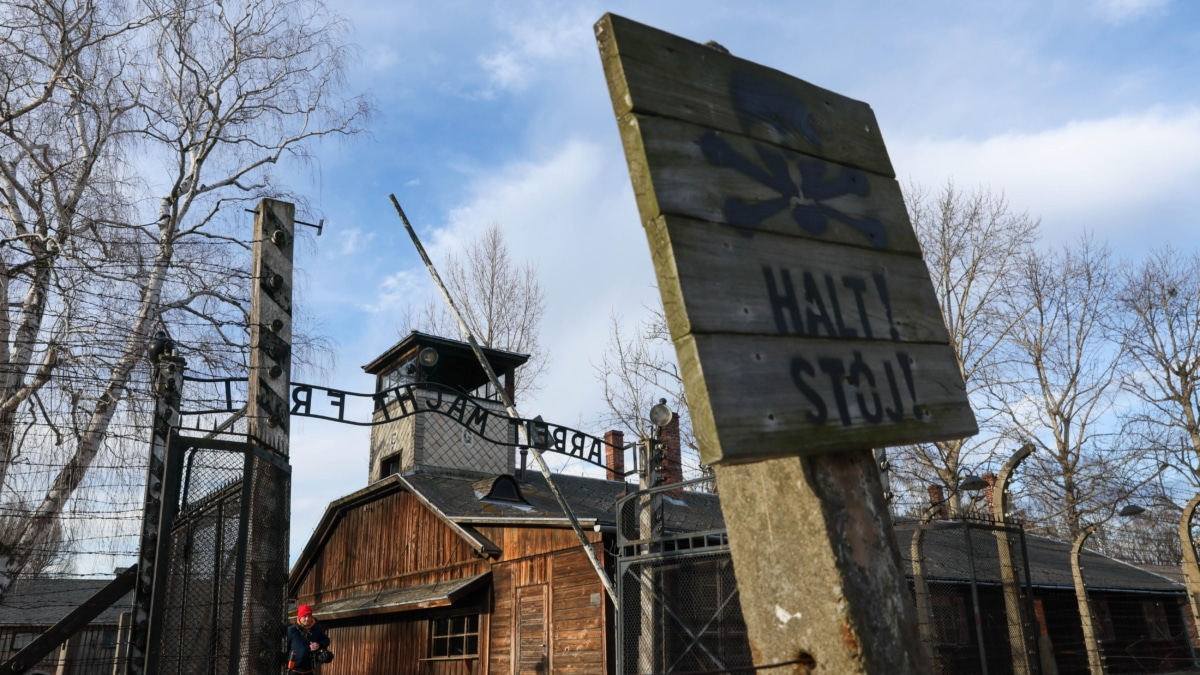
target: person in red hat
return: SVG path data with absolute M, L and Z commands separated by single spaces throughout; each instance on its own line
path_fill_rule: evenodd
M 296 623 L 288 627 L 288 645 L 289 655 L 288 668 L 290 673 L 305 675 L 313 672 L 315 661 L 314 657 L 317 651 L 329 648 L 330 640 L 324 629 L 316 620 L 311 606 L 301 605 L 297 608 Z

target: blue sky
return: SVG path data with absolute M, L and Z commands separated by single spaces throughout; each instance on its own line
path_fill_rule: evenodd
M 317 147 L 317 165 L 297 174 L 292 186 L 312 201 L 297 217 L 326 220 L 325 234 L 297 252 L 302 280 L 298 305 L 335 344 L 337 363 L 327 374 L 298 373 L 296 379 L 365 392 L 373 385 L 360 368 L 410 330 L 402 322 L 405 305 L 423 302 L 430 290 L 426 273 L 386 197 L 395 192 L 436 262 L 493 220 L 503 226 L 514 255 L 536 262 L 548 297 L 542 342 L 551 350 L 551 374 L 539 395 L 517 403 L 523 414 L 599 432 L 592 423 L 602 404 L 591 366 L 602 354 L 611 313 L 635 322 L 656 298 L 648 250 L 641 230 L 591 26 L 608 11 L 702 42 L 716 39 L 733 53 L 868 103 L 874 108 L 899 178 L 936 186 L 951 178 L 964 189 L 982 185 L 1005 192 L 1014 208 L 1042 217 L 1045 243 L 1068 241 L 1089 229 L 1129 257 L 1164 244 L 1196 249 L 1200 174 L 1200 3 L 1165 0 L 1083 0 L 988 3 L 934 0 L 906 2 L 617 2 L 387 2 L 346 0 L 341 5 L 361 54 L 349 87 L 370 92 L 379 107 L 369 135 Z M 292 550 L 299 551 L 329 501 L 366 485 L 367 433 L 360 428 L 301 420 L 293 432 L 294 484 Z

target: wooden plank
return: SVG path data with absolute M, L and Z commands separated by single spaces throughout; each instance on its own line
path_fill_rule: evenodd
M 576 622 L 583 623 L 595 628 L 601 627 L 603 623 L 601 604 L 594 604 L 585 598 L 583 602 L 573 606 L 562 603 L 556 599 L 554 608 L 557 622 L 561 625 L 572 624 Z
M 677 356 L 685 379 L 694 429 L 701 442 L 701 462 L 709 463 L 717 460 L 739 462 L 781 455 L 808 454 L 966 436 L 977 432 L 971 408 L 960 405 L 965 396 L 959 371 L 944 366 L 954 361 L 947 345 L 882 343 L 860 340 L 823 340 L 773 336 L 689 335 L 676 341 Z M 714 458 L 714 448 L 724 453 Z
M 516 615 L 518 626 L 518 633 L 516 637 L 516 654 L 514 671 L 519 675 L 541 675 L 547 672 L 548 651 L 547 588 L 545 584 L 530 585 L 516 588 Z
M 813 156 L 838 158 L 852 165 L 890 177 L 894 175 L 873 111 L 867 104 L 815 86 L 778 71 L 608 13 L 596 24 L 596 34 L 617 118 L 633 111 L 689 121 L 711 128 L 745 134 L 784 145 Z
M 848 338 L 901 342 L 947 342 L 948 337 L 925 264 L 919 257 L 879 251 L 849 250 L 843 246 L 768 233 L 747 236 L 738 228 L 666 215 L 647 224 L 664 307 L 674 339 L 690 333 L 780 334 L 836 339 Z
M 871 173 L 837 162 L 802 154 L 767 142 L 674 120 L 627 114 L 618 123 L 643 221 L 665 213 L 729 224 L 746 229 L 747 237 L 756 232 L 770 231 L 854 246 L 919 254 L 920 249 L 908 218 L 899 185 L 893 178 Z

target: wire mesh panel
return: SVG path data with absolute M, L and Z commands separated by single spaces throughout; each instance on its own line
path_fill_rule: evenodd
M 619 672 L 625 674 L 708 672 L 750 672 L 752 662 L 729 549 L 711 477 L 640 491 L 621 500 L 617 506 L 619 558 L 617 583 L 619 599 L 617 654 Z
M 179 512 L 171 532 L 165 597 L 161 611 L 161 644 L 156 672 L 166 675 L 205 675 L 279 672 L 285 626 L 286 573 L 290 478 L 286 461 L 248 443 L 224 443 L 222 447 L 196 447 L 212 441 L 184 439 L 194 445 L 186 453 Z
M 196 675 L 229 672 L 231 621 L 235 608 L 236 582 L 243 495 L 242 481 L 245 471 L 245 454 L 216 450 L 192 449 L 186 458 L 181 511 L 172 530 L 166 599 L 163 608 L 159 673 Z
M 487 441 L 480 433 L 492 438 L 515 440 L 515 430 L 505 417 L 479 414 L 473 423 L 468 411 L 453 417 L 436 414 L 416 415 L 414 445 L 417 450 L 415 464 L 496 474 L 513 472 L 513 448 Z M 445 396 L 418 397 L 422 406 L 449 410 L 450 403 Z M 471 411 L 486 410 L 503 415 L 503 406 L 494 402 L 472 399 Z
M 1040 672 L 1024 538 L 1020 526 L 964 519 L 895 524 L 903 560 L 914 598 L 920 636 L 934 667 L 934 673 L 1032 674 Z

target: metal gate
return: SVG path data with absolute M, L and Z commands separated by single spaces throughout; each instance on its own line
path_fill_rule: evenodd
M 637 675 L 698 672 L 750 673 L 753 665 L 726 536 L 713 478 L 709 477 L 639 491 L 617 501 L 618 534 L 617 585 L 619 600 L 617 642 L 618 674 Z
M 178 437 L 183 469 L 179 509 L 171 527 L 166 588 L 158 634 L 158 672 L 164 675 L 206 675 L 279 672 L 285 623 L 279 609 L 286 592 L 286 571 L 277 562 L 287 556 L 289 469 L 285 461 L 269 451 L 247 442 L 244 435 L 228 440 Z
M 232 675 L 240 673 L 268 673 L 280 670 L 284 621 L 282 611 L 287 595 L 287 570 L 279 561 L 287 560 L 290 469 L 283 456 L 250 441 L 243 430 L 194 437 L 177 430 L 169 439 L 162 491 L 171 508 L 162 508 L 159 528 L 166 540 L 162 546 L 161 602 L 155 602 L 148 617 L 148 673 L 167 675 Z

